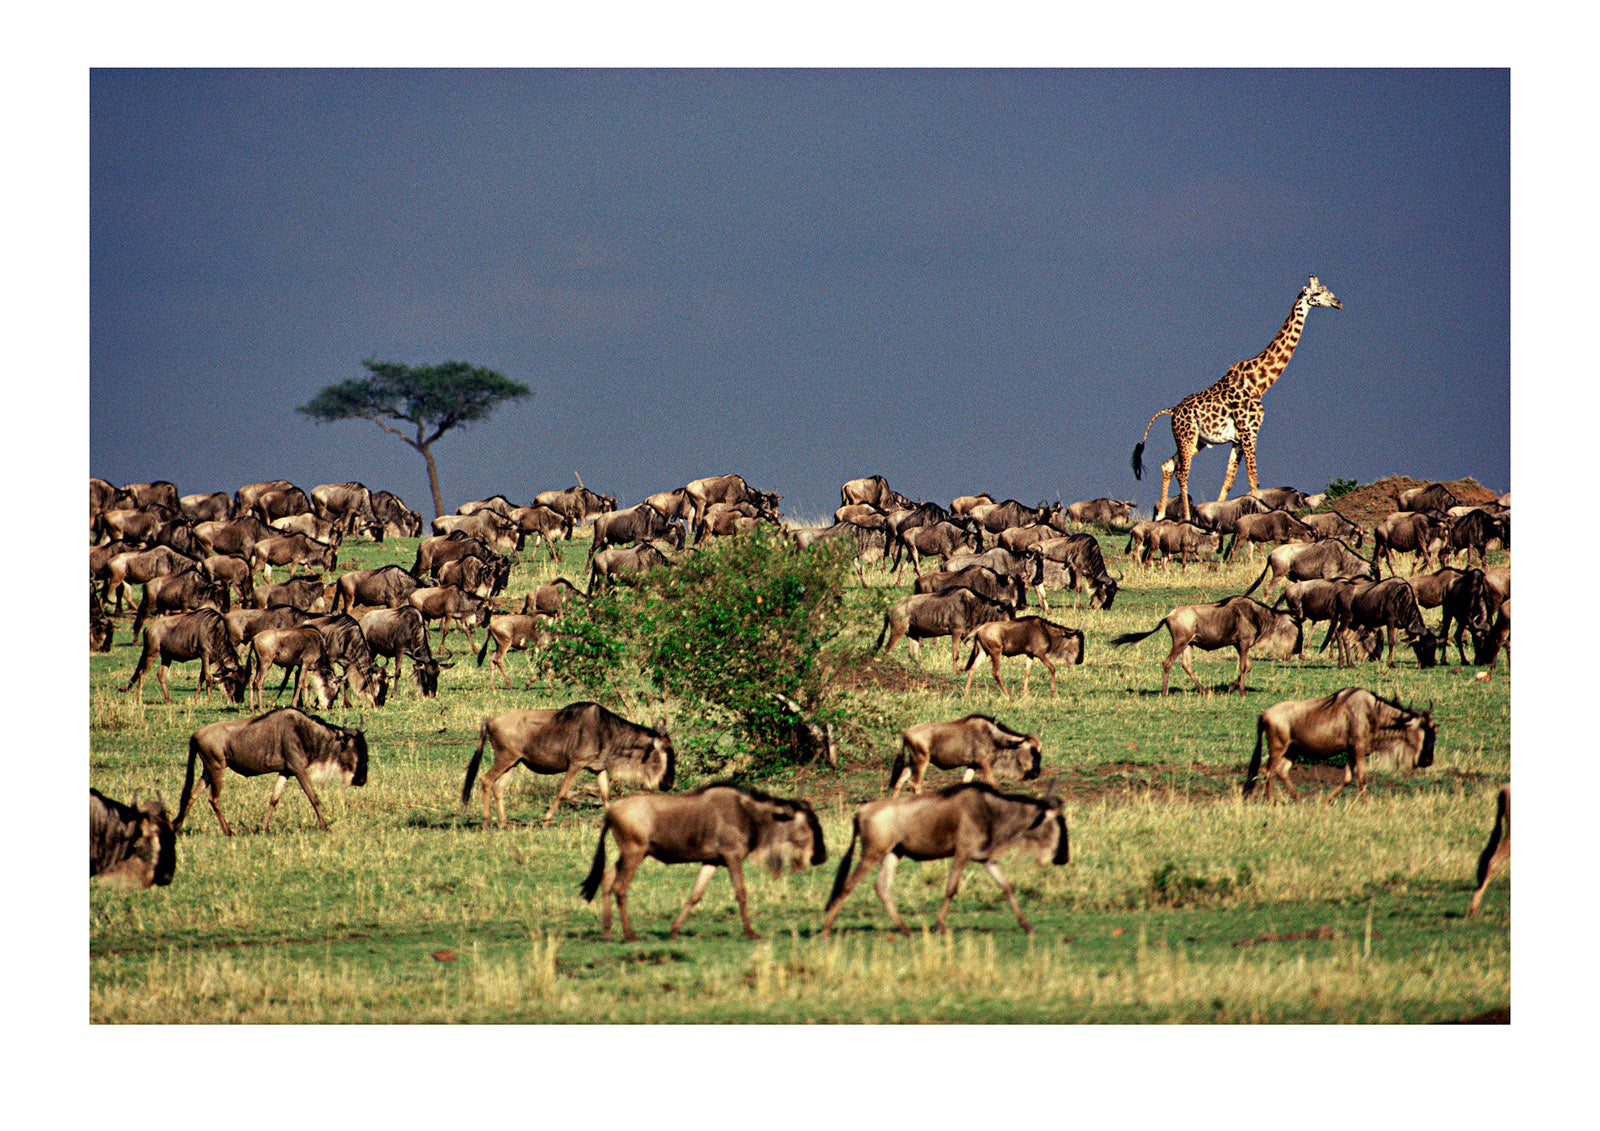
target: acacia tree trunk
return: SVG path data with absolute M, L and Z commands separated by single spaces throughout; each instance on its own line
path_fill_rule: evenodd
M 438 479 L 436 464 L 431 453 L 431 444 L 416 445 L 425 458 L 436 518 L 440 517 L 445 513 Z

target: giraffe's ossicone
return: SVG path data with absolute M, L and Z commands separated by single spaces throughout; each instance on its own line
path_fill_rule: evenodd
M 1192 458 L 1203 447 L 1226 444 L 1232 447 L 1219 501 L 1225 501 L 1232 487 L 1242 453 L 1251 490 L 1259 490 L 1256 460 L 1256 438 L 1264 415 L 1260 399 L 1284 371 L 1298 343 L 1310 306 L 1342 308 L 1339 299 L 1313 275 L 1298 294 L 1282 327 L 1259 355 L 1234 364 L 1216 383 L 1153 415 L 1133 453 L 1132 464 L 1136 479 L 1142 478 L 1142 454 L 1150 428 L 1159 416 L 1170 414 L 1176 454 L 1162 464 L 1162 497 L 1154 514 L 1165 514 L 1170 485 L 1175 473 L 1183 503 L 1184 520 L 1190 518 L 1190 502 L 1187 484 Z

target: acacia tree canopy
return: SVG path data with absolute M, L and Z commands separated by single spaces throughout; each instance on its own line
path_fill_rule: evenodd
M 309 402 L 296 409 L 323 424 L 350 419 L 366 419 L 398 437 L 425 456 L 436 517 L 444 513 L 436 466 L 430 446 L 452 428 L 486 417 L 501 401 L 530 396 L 530 389 L 491 369 L 456 361 L 418 367 L 370 359 L 362 361 L 370 376 L 326 386 Z M 411 425 L 414 437 L 395 425 Z

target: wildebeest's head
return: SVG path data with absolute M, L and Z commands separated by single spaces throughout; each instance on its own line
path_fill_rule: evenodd
M 425 660 L 414 660 L 413 665 L 414 677 L 421 695 L 426 698 L 436 697 L 438 690 L 438 683 L 441 664 L 437 659 L 430 658 Z
M 780 802 L 780 807 L 773 811 L 771 827 L 759 851 L 772 874 L 776 876 L 786 870 L 791 872 L 824 863 L 828 857 L 820 821 L 810 804 L 804 801 Z
M 1070 861 L 1070 839 L 1061 799 L 1047 793 L 1030 828 L 1016 842 L 1035 851 L 1038 863 L 1059 866 Z
M 1401 721 L 1380 731 L 1374 743 L 1372 758 L 1374 763 L 1392 761 L 1394 768 L 1400 770 L 1429 767 L 1433 765 L 1437 731 L 1437 725 L 1431 720 L 1431 711 L 1414 712 L 1405 710 Z
M 1439 644 L 1439 638 L 1430 629 L 1420 634 L 1410 637 L 1408 641 L 1417 659 L 1420 668 L 1427 669 L 1436 667 Z
M 109 874 L 134 887 L 165 886 L 171 883 L 176 865 L 175 834 L 162 799 L 140 804 L 136 792 L 130 806 L 138 810 L 137 826 L 126 860 Z
M 324 746 L 320 757 L 312 763 L 313 768 L 320 768 L 322 772 L 336 774 L 349 786 L 360 787 L 366 785 L 368 770 L 368 746 L 363 732 L 360 728 L 330 726 L 329 740 Z
M 1111 609 L 1119 588 L 1118 580 L 1108 575 L 1093 582 L 1094 588 L 1089 603 L 1090 609 L 1100 609 L 1108 611 Z
M 632 741 L 616 748 L 613 755 L 606 758 L 606 769 L 612 779 L 620 783 L 640 785 L 663 792 L 670 791 L 675 781 L 676 755 L 672 740 L 665 734 L 657 729 L 617 720 L 633 730 Z
M 1269 628 L 1260 636 L 1260 643 L 1265 648 L 1276 650 L 1279 655 L 1286 657 L 1301 654 L 1303 642 L 1303 625 L 1287 612 L 1274 614 Z
M 248 679 L 243 669 L 237 667 L 231 671 L 223 671 L 218 673 L 217 679 L 228 702 L 236 704 L 244 700 L 248 683 Z
M 1051 641 L 1047 656 L 1054 661 L 1063 661 L 1075 665 L 1080 665 L 1084 662 L 1085 638 L 1082 630 L 1065 628 L 1061 626 L 1051 633 Z

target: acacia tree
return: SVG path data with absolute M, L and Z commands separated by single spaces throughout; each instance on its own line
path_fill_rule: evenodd
M 531 390 L 494 370 L 452 360 L 436 365 L 412 366 L 369 359 L 362 362 L 371 375 L 324 387 L 310 402 L 296 409 L 323 424 L 350 419 L 368 419 L 421 453 L 426 462 L 435 513 L 437 518 L 445 512 L 431 445 L 451 429 L 485 417 L 502 401 L 528 396 Z M 395 425 L 402 423 L 414 427 L 414 437 Z

